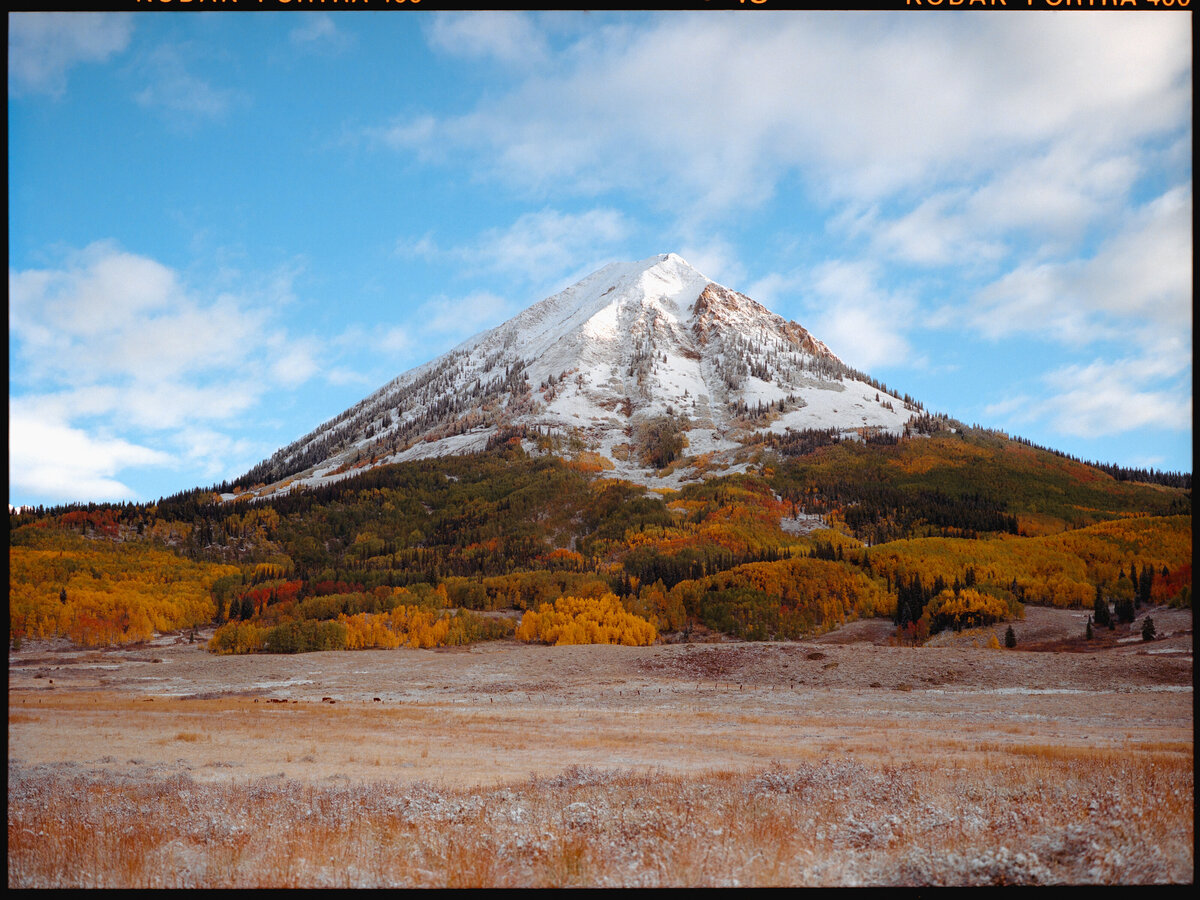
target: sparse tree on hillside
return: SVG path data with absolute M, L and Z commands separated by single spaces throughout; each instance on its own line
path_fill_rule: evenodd
M 1007 629 L 1005 635 L 1005 644 L 1006 648 L 1011 649 L 1015 648 L 1017 644 L 1016 636 L 1013 628 L 1010 624 Z
M 679 422 L 673 416 L 661 416 L 638 426 L 637 435 L 643 465 L 655 468 L 662 468 L 668 465 L 678 457 L 684 446 L 684 436 Z
M 1151 641 L 1155 639 L 1156 635 L 1156 630 L 1153 620 L 1150 616 L 1146 616 L 1143 623 L 1142 630 L 1142 637 L 1144 641 Z

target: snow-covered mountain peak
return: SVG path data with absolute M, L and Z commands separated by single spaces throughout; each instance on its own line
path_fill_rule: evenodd
M 614 262 L 397 379 L 300 440 L 281 450 L 238 481 L 267 490 L 343 477 L 361 467 L 428 456 L 478 451 L 499 440 L 523 438 L 528 447 L 557 445 L 575 453 L 587 448 L 625 477 L 653 481 L 641 441 L 647 424 L 666 419 L 684 436 L 684 456 L 726 457 L 733 464 L 745 441 L 757 433 L 820 428 L 863 434 L 871 430 L 899 432 L 916 409 L 864 375 L 849 368 L 800 324 L 787 321 L 746 296 L 708 279 L 675 253 L 666 253 L 635 262 Z

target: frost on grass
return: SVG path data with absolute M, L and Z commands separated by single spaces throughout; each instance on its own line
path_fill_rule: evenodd
M 191 888 L 196 887 L 553 887 L 789 886 L 1190 883 L 1193 879 L 1193 779 L 1190 752 L 1155 755 L 1035 759 L 1010 757 L 877 766 L 834 760 L 748 773 L 712 772 L 687 776 L 575 767 L 558 774 L 475 791 L 422 782 L 300 782 L 281 777 L 206 782 L 146 765 L 116 777 L 68 765 L 8 767 L 9 887 Z

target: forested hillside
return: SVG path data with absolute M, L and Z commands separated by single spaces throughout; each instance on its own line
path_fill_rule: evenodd
M 986 432 L 964 429 L 888 442 L 804 438 L 760 444 L 749 470 L 658 491 L 609 477 L 588 457 L 529 456 L 515 439 L 485 453 L 384 466 L 330 485 L 252 501 L 222 502 L 209 491 L 189 492 L 149 505 L 132 504 L 29 511 L 10 516 L 10 631 L 12 639 L 61 635 L 88 646 L 146 640 L 152 632 L 218 624 L 211 650 L 235 652 L 441 645 L 505 637 L 562 643 L 591 640 L 643 643 L 713 631 L 747 639 L 787 639 L 826 631 L 858 617 L 891 616 L 900 639 L 918 642 L 937 630 L 1020 616 L 1025 602 L 1122 610 L 1145 603 L 1191 604 L 1191 490 L 1119 480 L 1092 466 Z

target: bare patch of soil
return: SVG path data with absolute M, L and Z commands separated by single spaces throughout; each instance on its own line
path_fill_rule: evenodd
M 1087 652 L 1033 651 L 1077 630 L 1076 611 L 1028 609 L 1016 650 L 985 649 L 985 634 L 945 634 L 940 645 L 911 648 L 880 643 L 893 630 L 887 621 L 860 622 L 814 640 L 791 642 L 548 647 L 501 641 L 442 651 L 406 650 L 217 657 L 184 636 L 165 636 L 144 646 L 96 652 L 42 644 L 9 654 L 9 759 L 29 764 L 72 762 L 117 769 L 134 760 L 194 771 L 208 778 L 281 773 L 301 779 L 402 777 L 440 779 L 459 784 L 486 783 L 535 772 L 548 775 L 570 765 L 665 767 L 681 773 L 720 765 L 741 770 L 828 754 L 886 755 L 897 746 L 959 748 L 982 741 L 1043 740 L 1081 746 L 1111 745 L 1114 740 L 1191 741 L 1191 613 L 1177 610 L 1153 610 L 1163 638 L 1150 644 L 1129 640 L 1130 628 Z

